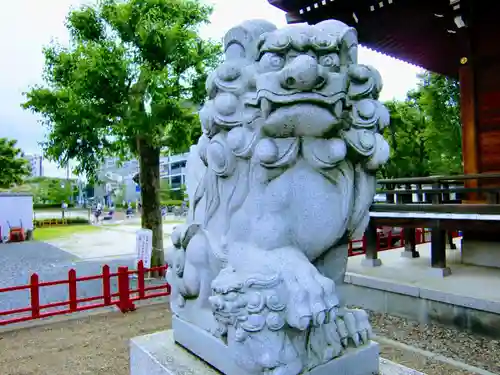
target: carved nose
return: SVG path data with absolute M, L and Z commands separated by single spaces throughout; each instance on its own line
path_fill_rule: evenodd
M 281 84 L 283 88 L 302 90 L 306 91 L 321 87 L 325 83 L 325 79 L 319 75 L 318 68 L 318 64 L 315 58 L 307 55 L 301 55 L 297 57 L 282 70 L 281 75 Z

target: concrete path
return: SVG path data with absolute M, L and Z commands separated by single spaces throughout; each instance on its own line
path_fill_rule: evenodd
M 131 221 L 130 225 L 125 224 L 117 225 L 102 225 L 102 230 L 88 233 L 74 234 L 68 238 L 57 239 L 47 242 L 51 245 L 69 253 L 79 258 L 79 261 L 86 260 L 108 259 L 121 258 L 135 258 L 136 232 L 141 227 Z M 169 238 L 174 229 L 180 223 L 166 223 L 163 225 L 164 237 L 164 248 L 169 246 Z

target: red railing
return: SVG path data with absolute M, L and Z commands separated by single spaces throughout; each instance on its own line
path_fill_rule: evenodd
M 109 265 L 103 265 L 101 275 L 78 277 L 74 269 L 69 269 L 67 280 L 41 282 L 37 273 L 31 275 L 29 284 L 5 288 L 0 288 L 0 293 L 20 291 L 29 291 L 30 299 L 30 306 L 10 310 L 0 311 L 0 326 L 59 315 L 111 306 L 117 306 L 123 313 L 135 310 L 134 301 L 166 296 L 170 295 L 170 285 L 164 282 L 159 285 L 146 286 L 146 274 L 153 272 L 165 273 L 167 266 L 145 268 L 142 261 L 138 261 L 137 270 L 129 270 L 127 266 L 118 267 L 117 273 L 111 273 Z M 40 304 L 40 290 L 44 287 L 56 286 L 57 285 L 68 285 L 68 300 L 44 304 Z M 378 231 L 377 242 L 378 251 L 387 250 L 404 246 L 404 237 L 403 230 L 396 236 L 390 230 L 386 236 Z M 102 280 L 102 295 L 83 298 L 78 298 L 78 283 L 92 280 Z M 352 240 L 349 244 L 349 257 L 366 253 L 366 244 L 364 236 L 361 240 Z M 416 244 L 429 242 L 430 230 L 424 229 L 416 229 Z M 130 275 L 137 275 L 137 288 L 131 290 Z M 117 292 L 112 292 L 112 278 L 117 278 Z M 459 236 L 455 232 L 454 237 Z M 6 319 L 2 317 L 11 317 Z
M 405 246 L 404 232 L 402 229 L 399 234 L 393 234 L 391 229 L 386 235 L 382 232 L 377 231 L 377 241 L 376 245 L 377 251 L 383 251 L 403 247 Z M 362 239 L 357 239 L 349 241 L 348 254 L 350 256 L 354 256 L 361 255 L 366 253 L 366 240 L 364 235 Z M 428 228 L 416 228 L 416 245 L 430 242 L 430 238 L 431 230 Z M 452 237 L 455 238 L 460 236 L 459 232 L 456 231 L 452 233 Z
M 59 315 L 111 306 L 116 305 L 123 313 L 135 310 L 135 301 L 166 296 L 170 295 L 170 286 L 166 282 L 159 285 L 146 286 L 145 277 L 150 272 L 157 272 L 164 274 L 167 266 L 145 268 L 142 261 L 138 261 L 137 270 L 129 270 L 127 266 L 118 267 L 117 273 L 111 273 L 109 265 L 103 265 L 101 275 L 78 277 L 74 269 L 70 269 L 68 273 L 68 279 L 55 281 L 41 282 L 37 273 L 31 275 L 29 284 L 5 288 L 0 288 L 0 293 L 28 290 L 30 295 L 30 306 L 11 310 L 0 311 L 0 326 Z M 44 304 L 40 303 L 40 288 L 68 284 L 68 300 Z M 102 280 L 102 295 L 83 298 L 77 298 L 78 282 L 90 281 L 93 280 Z M 137 275 L 137 288 L 131 290 L 130 275 Z M 117 292 L 112 293 L 111 282 L 113 278 L 117 278 Z M 23 316 L 6 319 L 1 318 L 19 314 Z

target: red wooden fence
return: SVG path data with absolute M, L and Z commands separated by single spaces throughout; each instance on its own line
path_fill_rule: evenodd
M 5 288 L 0 288 L 0 293 L 29 290 L 30 296 L 30 306 L 11 310 L 0 311 L 0 326 L 53 316 L 94 309 L 116 305 L 123 313 L 135 310 L 134 301 L 166 296 L 170 295 L 170 285 L 166 282 L 152 286 L 145 287 L 145 275 L 149 272 L 159 272 L 164 275 L 167 266 L 145 268 L 142 261 L 138 261 L 137 270 L 129 270 L 127 266 L 119 267 L 117 273 L 111 273 L 109 265 L 103 265 L 101 275 L 78 277 L 74 269 L 70 269 L 66 280 L 43 282 L 39 281 L 39 276 L 35 273 L 31 275 L 30 284 Z M 68 284 L 68 300 L 44 304 L 40 304 L 40 288 L 45 287 Z M 77 292 L 78 283 L 91 280 L 102 280 L 102 295 L 84 298 L 77 298 Z M 382 251 L 404 246 L 403 230 L 400 235 L 394 236 L 390 230 L 387 237 L 378 232 L 377 241 L 377 250 Z M 349 257 L 366 253 L 366 243 L 364 239 L 349 241 Z M 427 235 L 430 231 L 426 229 L 416 229 L 416 240 L 417 244 L 428 242 Z M 130 275 L 137 275 L 137 289 L 131 289 Z M 117 292 L 111 293 L 111 278 L 117 278 Z M 1 318 L 19 314 L 23 315 L 5 319 Z M 397 239 L 398 244 L 393 246 L 393 239 Z M 387 241 L 386 247 L 381 245 L 382 241 Z M 53 310 L 60 307 L 67 307 L 62 309 Z M 454 233 L 454 238 L 459 234 Z
M 129 270 L 127 266 L 119 267 L 116 273 L 111 273 L 109 265 L 103 265 L 101 275 L 77 277 L 75 269 L 70 269 L 68 273 L 68 279 L 46 282 L 41 282 L 37 273 L 31 275 L 29 284 L 5 288 L 0 288 L 0 293 L 29 290 L 30 296 L 30 306 L 10 310 L 0 311 L 0 326 L 15 323 L 23 322 L 36 319 L 111 306 L 115 305 L 124 313 L 135 309 L 134 301 L 166 296 L 170 295 L 170 286 L 166 282 L 159 285 L 145 287 L 145 275 L 149 272 L 159 272 L 164 275 L 167 266 L 145 268 L 142 261 L 138 261 L 137 270 Z M 40 304 L 40 288 L 45 287 L 68 284 L 68 300 L 44 304 Z M 77 298 L 77 283 L 91 280 L 102 280 L 102 294 L 97 296 L 82 298 Z M 130 275 L 137 275 L 137 288 L 131 290 Z M 111 293 L 111 278 L 117 278 L 117 292 Z M 23 316 L 4 319 L 1 318 L 19 314 Z M 54 308 L 66 307 L 66 308 L 54 310 Z

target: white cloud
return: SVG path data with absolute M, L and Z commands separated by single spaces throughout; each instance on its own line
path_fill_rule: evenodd
M 18 144 L 27 153 L 41 153 L 38 143 L 44 138 L 44 129 L 38 122 L 36 116 L 20 108 L 20 104 L 24 99 L 22 93 L 32 85 L 40 83 L 43 66 L 42 48 L 54 38 L 64 43 L 69 39 L 64 23 L 69 8 L 92 2 L 92 0 L 24 0 L 6 1 L 2 2 L 2 11 L 0 15 L 0 49 L 2 53 L 0 64 L 0 137 L 18 138 Z M 246 19 L 258 18 L 268 20 L 279 26 L 285 26 L 284 13 L 268 4 L 267 0 L 204 0 L 214 6 L 214 11 L 211 24 L 203 28 L 202 35 L 208 38 L 221 39 L 225 31 Z M 416 84 L 417 68 L 366 49 L 360 49 L 360 61 L 374 66 L 380 71 L 385 83 L 381 99 L 403 98 L 408 90 Z M 45 173 L 56 176 L 65 176 L 65 170 L 59 170 L 55 164 L 45 162 Z

